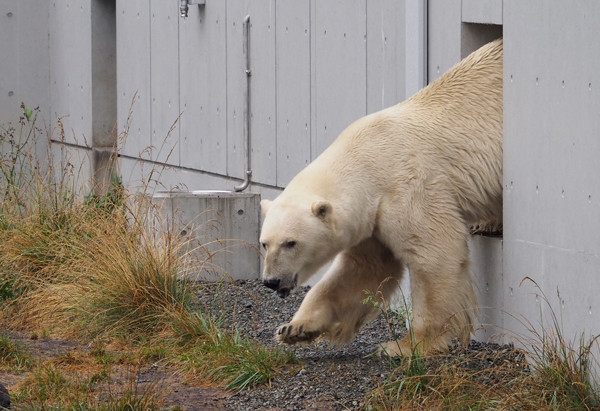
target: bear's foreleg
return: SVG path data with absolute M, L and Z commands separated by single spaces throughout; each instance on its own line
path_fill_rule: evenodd
M 476 305 L 476 299 L 470 277 L 467 242 L 466 233 L 458 232 L 451 238 L 442 238 L 448 231 L 439 230 L 437 237 L 440 241 L 430 237 L 420 244 L 419 251 L 407 259 L 410 275 L 413 318 L 409 332 L 403 339 L 382 344 L 382 348 L 389 356 L 411 355 L 416 352 L 423 353 L 445 352 L 455 339 L 464 344 L 468 344 Z
M 362 325 L 376 317 L 380 311 L 371 304 L 363 303 L 367 290 L 374 294 L 379 301 L 387 301 L 399 285 L 403 271 L 403 264 L 394 257 L 392 253 L 375 238 L 370 238 L 349 250 L 344 251 L 337 256 L 332 265 L 321 280 L 310 290 L 290 323 L 280 326 L 275 335 L 277 340 L 285 344 L 309 343 L 320 337 L 328 338 L 333 345 L 341 345 L 352 340 Z
M 466 345 L 469 341 L 476 307 L 476 300 L 469 271 L 468 228 L 456 199 L 451 180 L 441 178 L 428 180 L 422 185 L 416 184 L 402 196 L 392 198 L 382 204 L 377 232 L 384 244 L 407 264 L 410 275 L 412 308 L 412 319 L 409 333 L 403 339 L 382 344 L 382 350 L 391 356 L 410 355 L 416 352 L 425 353 L 445 352 L 455 339 Z

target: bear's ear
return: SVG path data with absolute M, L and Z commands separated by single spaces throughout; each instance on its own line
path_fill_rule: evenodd
M 312 207 L 312 211 L 315 216 L 323 220 L 330 216 L 332 212 L 332 207 L 331 203 L 325 200 L 319 200 L 321 201 L 317 201 L 313 202 Z
M 260 202 L 263 214 L 266 215 L 273 201 L 265 199 Z

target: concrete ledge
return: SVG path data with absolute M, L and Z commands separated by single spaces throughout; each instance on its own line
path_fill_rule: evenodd
M 493 24 L 498 25 L 503 25 L 503 0 L 462 0 L 462 22 L 467 23 Z

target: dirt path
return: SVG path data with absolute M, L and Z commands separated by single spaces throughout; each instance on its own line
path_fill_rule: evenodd
M 139 394 L 148 388 L 161 393 L 163 398 L 163 407 L 167 409 L 177 408 L 187 410 L 224 410 L 224 401 L 232 395 L 221 388 L 196 381 L 189 381 L 176 369 L 156 363 L 136 364 L 121 364 L 117 362 L 110 366 L 110 377 L 106 384 L 101 384 L 99 396 L 111 394 L 111 390 L 117 391 L 134 380 Z M 53 338 L 43 338 L 31 339 L 23 333 L 11 332 L 9 336 L 23 346 L 36 358 L 38 363 L 62 364 L 64 369 L 75 375 L 79 372 L 83 374 L 90 370 L 82 369 L 78 372 L 76 364 L 67 364 L 63 358 L 76 358 L 90 351 L 90 347 L 75 341 Z M 12 399 L 12 409 L 21 409 L 22 405 L 15 401 L 15 392 L 33 371 L 12 371 L 0 369 L 0 382 L 8 389 Z M 122 352 L 118 351 L 106 350 L 110 356 L 117 358 Z

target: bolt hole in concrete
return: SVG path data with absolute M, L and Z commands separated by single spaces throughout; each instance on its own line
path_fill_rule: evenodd
M 237 211 L 237 214 L 241 216 L 242 215 L 244 214 L 244 210 L 241 209 Z

